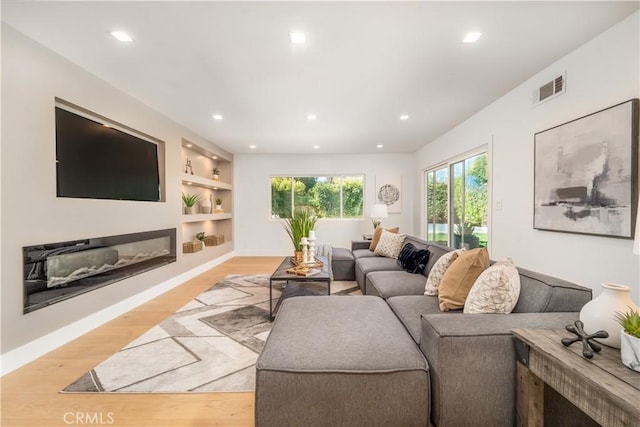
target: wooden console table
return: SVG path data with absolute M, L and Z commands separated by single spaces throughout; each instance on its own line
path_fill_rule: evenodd
M 536 329 L 515 329 L 517 361 L 517 395 L 516 414 L 518 426 L 544 426 L 544 387 L 546 383 L 598 423 L 604 426 L 640 426 L 640 373 L 627 368 L 621 363 L 619 350 L 603 346 L 601 353 L 595 353 L 591 360 L 582 357 L 582 346 L 579 342 L 567 347 L 563 346 L 560 341 L 562 337 L 568 337 L 572 335 L 564 330 Z

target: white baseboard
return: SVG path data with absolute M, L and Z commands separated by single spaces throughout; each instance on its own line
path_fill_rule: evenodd
M 0 355 L 0 377 L 79 337 L 84 334 L 113 319 L 182 284 L 186 281 L 210 269 L 235 256 L 233 251 L 161 283 L 160 284 L 86 317 L 17 348 L 4 354 Z

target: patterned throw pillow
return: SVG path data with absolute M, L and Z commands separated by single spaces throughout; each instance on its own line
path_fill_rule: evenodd
M 429 295 L 434 296 L 438 295 L 438 288 L 446 270 L 457 258 L 460 254 L 467 249 L 463 248 L 458 250 L 448 252 L 441 256 L 436 262 L 429 273 L 426 283 L 424 295 Z
M 370 245 L 369 250 L 371 251 L 375 251 L 375 249 L 378 243 L 381 236 L 383 230 L 386 230 L 381 226 L 379 225 L 374 231 Z M 395 228 L 391 228 L 385 229 L 388 231 L 394 233 L 398 233 L 399 231 L 399 227 L 393 227 Z
M 427 249 L 418 250 L 412 243 L 406 243 L 402 248 L 398 256 L 398 260 L 397 261 L 398 265 L 406 271 L 413 274 L 419 274 L 423 272 L 429 259 L 430 253 Z
M 392 258 L 397 258 L 401 249 L 406 235 L 398 233 L 392 233 L 386 230 L 383 230 L 379 241 L 374 251 L 374 255 Z
M 518 271 L 510 258 L 505 259 L 497 262 L 481 273 L 468 294 L 464 307 L 463 313 L 511 313 L 517 302 L 519 297 L 521 285 Z

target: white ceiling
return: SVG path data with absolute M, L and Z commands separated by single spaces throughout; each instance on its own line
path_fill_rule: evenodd
M 414 152 L 539 71 L 638 9 L 639 2 L 295 2 L 23 2 L 2 0 L 2 20 L 32 38 L 232 153 L 339 153 Z M 308 43 L 303 47 L 290 45 L 289 31 L 304 30 Z M 115 29 L 127 31 L 136 42 L 123 45 L 108 34 Z M 476 44 L 462 44 L 462 39 L 468 31 L 484 32 Z M 224 115 L 222 122 L 211 119 L 214 112 Z M 309 112 L 318 116 L 316 121 L 307 121 Z M 410 114 L 408 121 L 399 121 L 400 114 Z

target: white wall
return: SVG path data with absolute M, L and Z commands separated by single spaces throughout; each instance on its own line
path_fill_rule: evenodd
M 320 219 L 316 225 L 319 243 L 340 247 L 350 247 L 351 240 L 361 239 L 363 233 L 371 233 L 373 229 L 368 213 L 375 200 L 375 174 L 396 175 L 402 177 L 402 206 L 400 214 L 391 214 L 383 222 L 384 226 L 399 226 L 401 232 L 413 233 L 413 195 L 412 159 L 411 155 L 396 154 L 388 155 L 381 154 L 369 155 L 262 155 L 253 155 L 235 155 L 234 160 L 234 233 L 236 240 L 235 250 L 238 255 L 290 255 L 293 250 L 290 240 L 283 228 L 280 220 L 270 220 L 270 180 L 271 176 L 361 174 L 365 175 L 365 218 L 360 220 Z
M 493 139 L 491 190 L 493 205 L 491 210 L 492 224 L 491 256 L 495 259 L 510 256 L 521 266 L 563 278 L 593 288 L 595 295 L 599 294 L 601 282 L 614 282 L 631 286 L 633 300 L 639 301 L 639 257 L 632 255 L 632 240 L 533 230 L 533 146 L 535 133 L 619 103 L 640 96 L 640 46 L 639 13 L 637 12 L 612 28 L 556 62 L 464 122 L 426 146 L 417 153 L 415 181 L 419 183 L 424 169 Z M 567 90 L 565 94 L 532 108 L 530 100 L 533 90 L 566 70 Z M 421 215 L 421 204 L 415 203 L 415 228 L 420 231 Z M 416 185 L 416 201 L 420 193 L 420 185 Z M 495 206 L 501 202 L 504 208 L 498 211 Z
M 229 155 L 191 132 L 68 61 L 3 24 L 2 29 L 2 162 L 1 170 L 2 228 L 1 290 L 2 354 L 48 334 L 178 276 L 195 267 L 181 255 L 180 144 L 183 137 L 225 155 Z M 56 198 L 54 100 L 58 97 L 162 140 L 165 144 L 167 201 L 162 203 Z M 30 313 L 23 315 L 22 246 L 177 227 L 178 243 L 178 262 L 139 275 Z

